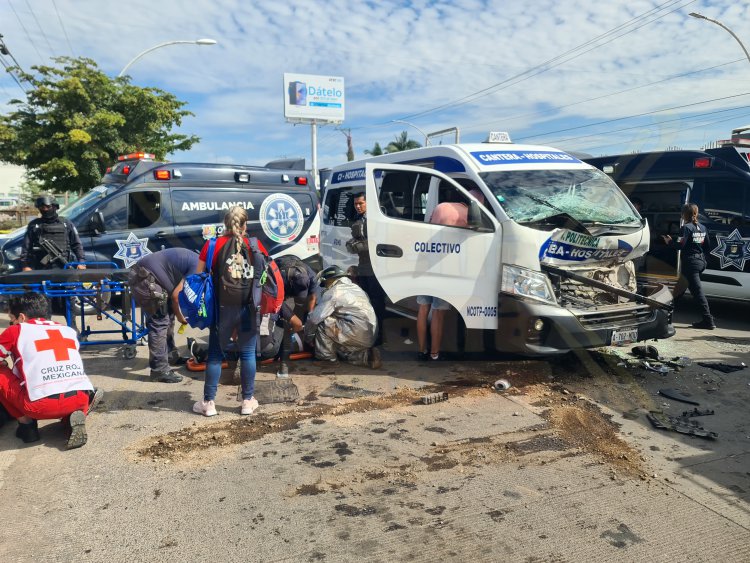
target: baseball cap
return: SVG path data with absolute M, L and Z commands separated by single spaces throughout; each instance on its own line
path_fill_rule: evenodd
M 291 293 L 294 297 L 303 298 L 307 297 L 311 281 L 307 273 L 299 268 L 295 267 L 289 271 L 287 281 L 291 291 Z

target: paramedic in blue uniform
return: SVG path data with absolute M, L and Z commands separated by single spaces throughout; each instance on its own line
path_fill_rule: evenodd
M 682 218 L 684 223 L 678 239 L 674 241 L 670 235 L 663 235 L 663 239 L 666 244 L 681 251 L 682 275 L 678 287 L 686 283 L 693 297 L 701 307 L 703 316 L 701 320 L 690 325 L 694 328 L 713 330 L 715 326 L 714 320 L 710 312 L 709 305 L 702 288 L 700 275 L 705 269 L 707 264 L 705 256 L 705 250 L 708 244 L 708 233 L 706 227 L 698 221 L 698 207 L 694 204 L 685 204 L 682 208 Z M 676 289 L 675 294 L 681 293 Z
M 170 369 L 170 357 L 173 364 L 180 359 L 174 340 L 174 327 L 175 317 L 182 324 L 188 324 L 180 309 L 178 297 L 183 286 L 184 278 L 195 273 L 198 263 L 198 254 L 185 248 L 170 248 L 146 255 L 139 260 L 133 268 L 140 267 L 152 273 L 158 284 L 167 296 L 166 301 L 157 308 L 147 312 L 147 319 L 150 375 L 152 379 L 167 383 L 178 383 L 183 377 Z M 143 304 L 139 303 L 143 309 Z
M 385 292 L 376 277 L 372 266 L 368 248 L 366 216 L 367 208 L 365 194 L 361 192 L 353 195 L 353 203 L 356 214 L 355 219 L 351 226 L 352 239 L 346 242 L 347 251 L 358 254 L 358 264 L 356 278 L 357 283 L 366 293 L 374 310 L 378 323 L 378 329 L 375 346 L 382 345 L 382 325 L 385 314 Z
M 71 222 L 61 219 L 58 215 L 59 205 L 53 196 L 47 195 L 41 195 L 35 200 L 35 205 L 41 216 L 34 219 L 29 223 L 23 243 L 20 258 L 23 271 L 46 269 L 62 269 L 65 265 L 59 260 L 52 259 L 40 244 L 41 239 L 46 239 L 54 243 L 61 251 L 66 262 L 72 258 L 81 263 L 85 258 L 84 250 L 76 228 Z M 78 269 L 85 269 L 85 265 L 79 265 Z

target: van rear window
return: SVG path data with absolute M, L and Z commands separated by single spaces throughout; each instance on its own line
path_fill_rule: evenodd
M 353 203 L 353 195 L 365 191 L 365 185 L 344 189 L 330 189 L 326 191 L 323 208 L 323 223 L 337 227 L 349 227 L 355 217 L 355 213 Z

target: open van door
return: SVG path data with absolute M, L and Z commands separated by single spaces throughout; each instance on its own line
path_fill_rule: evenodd
M 444 174 L 424 167 L 374 163 L 365 163 L 366 194 L 368 203 L 367 222 L 369 253 L 374 272 L 385 292 L 393 303 L 418 295 L 430 295 L 447 301 L 460 313 L 469 329 L 497 329 L 501 226 L 467 190 Z M 466 227 L 431 224 L 428 201 L 449 202 L 467 206 L 470 225 Z

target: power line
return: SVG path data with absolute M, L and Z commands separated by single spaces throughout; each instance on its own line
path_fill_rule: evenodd
M 580 45 L 512 77 L 473 93 L 444 104 L 413 114 L 400 118 L 406 120 L 462 105 L 487 95 L 503 87 L 508 87 L 572 60 L 592 50 L 632 32 L 690 4 L 696 0 L 690 0 L 671 11 L 663 14 L 610 39 L 602 44 L 598 42 L 639 21 L 644 20 L 654 13 L 670 8 L 685 0 L 670 0 L 662 4 Z M 591 48 L 571 56 L 571 55 L 592 44 Z
M 707 103 L 726 100 L 749 95 L 749 92 L 739 94 L 717 98 L 661 109 L 623 117 L 615 118 L 590 124 L 582 125 L 534 135 L 518 138 L 518 140 L 531 139 L 568 131 L 575 130 L 602 125 L 633 118 L 646 116 L 674 110 L 686 108 Z
M 646 126 L 645 127 L 650 127 L 680 121 L 684 121 L 717 114 L 736 111 L 750 108 L 750 106 L 740 106 L 740 107 L 717 110 L 692 115 L 685 117 L 681 117 L 655 122 Z M 554 140 L 550 144 L 561 144 L 570 141 L 579 140 L 600 135 L 603 133 L 592 133 L 590 134 Z M 620 129 L 608 130 L 605 133 L 608 134 L 623 132 L 635 129 L 640 129 L 644 128 L 643 124 L 626 127 Z M 729 119 L 736 119 L 737 116 L 735 116 Z
M 75 53 L 71 43 L 59 11 L 56 4 L 55 0 L 51 0 L 59 21 L 60 25 L 62 29 L 68 46 L 70 50 L 72 56 L 75 57 Z
M 25 0 L 28 8 L 39 29 L 47 44 L 51 53 L 54 55 L 55 51 L 50 42 L 36 15 L 31 6 L 29 0 Z
M 15 15 L 29 42 L 33 47 L 42 62 L 44 62 L 45 59 L 40 52 L 31 37 L 28 31 L 19 16 L 11 1 L 12 0 L 8 0 L 8 3 Z
M 19 68 L 23 72 L 20 65 L 8 48 L 3 39 L 3 35 L 0 33 L 0 54 L 10 56 L 13 61 L 15 66 Z
M 530 117 L 557 112 L 563 109 L 586 103 L 596 101 L 613 96 L 652 86 L 673 80 L 690 76 L 740 62 L 745 63 L 746 58 L 740 58 L 733 61 L 689 72 L 676 75 L 652 82 L 628 88 L 614 92 L 551 108 L 544 110 L 511 116 L 501 119 L 489 121 L 483 121 L 475 126 L 473 125 L 462 126 L 462 130 L 467 131 L 478 130 L 486 130 L 487 126 L 496 123 L 505 123 L 510 120 Z
M 681 128 L 678 130 L 670 130 L 669 133 L 679 131 L 683 131 L 710 126 L 731 121 L 735 121 L 740 118 L 744 118 L 750 116 L 750 114 L 741 114 L 724 119 L 701 123 L 694 126 Z M 599 150 L 603 148 L 622 145 L 622 139 L 617 141 L 619 142 L 602 145 L 598 145 L 591 147 L 587 147 L 581 150 L 591 151 L 594 150 Z M 664 133 L 663 129 L 660 133 Z M 660 125 L 657 123 L 653 125 Z M 652 134 L 649 138 L 653 137 Z
M 10 75 L 22 91 L 27 95 L 27 92 L 22 85 L 16 76 L 9 70 L 12 65 L 9 65 L 5 60 L 3 56 L 0 56 L 0 64 L 2 64 L 6 71 L 6 73 Z

